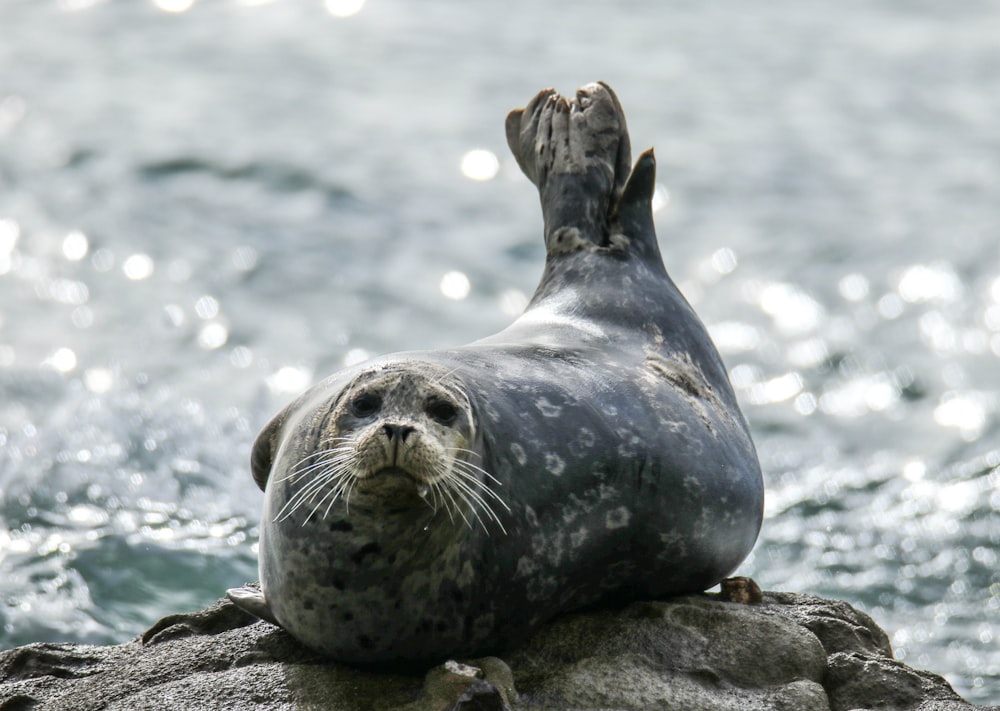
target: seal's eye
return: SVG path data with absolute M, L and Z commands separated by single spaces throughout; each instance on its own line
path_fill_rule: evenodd
M 426 409 L 427 414 L 433 419 L 443 425 L 450 425 L 456 421 L 458 414 L 458 410 L 454 405 L 448 402 L 440 400 L 430 401 Z
M 382 403 L 381 398 L 376 395 L 370 394 L 362 394 L 355 397 L 349 404 L 349 410 L 355 417 L 366 418 L 376 414 L 380 408 Z

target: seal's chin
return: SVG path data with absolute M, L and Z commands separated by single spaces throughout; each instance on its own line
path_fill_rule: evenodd
M 403 468 L 395 467 L 386 467 L 358 480 L 355 487 L 357 493 L 386 501 L 402 502 L 410 500 L 414 503 L 421 502 L 420 492 L 425 486 L 424 482 Z

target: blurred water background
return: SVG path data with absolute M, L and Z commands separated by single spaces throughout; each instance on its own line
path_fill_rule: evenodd
M 666 264 L 715 337 L 755 434 L 768 489 L 766 519 L 755 553 L 740 569 L 766 587 L 842 598 L 872 614 L 889 632 L 898 659 L 940 673 L 972 701 L 1000 701 L 1000 130 L 1000 2 L 903 0 L 667 2 L 380 0 L 0 0 L 0 649 L 33 641 L 122 642 L 167 613 L 198 608 L 255 575 L 260 494 L 249 477 L 247 451 L 259 427 L 294 394 L 339 366 L 387 351 L 455 345 L 492 333 L 514 319 L 537 283 L 543 259 L 538 198 L 505 149 L 502 118 L 546 85 L 567 93 L 595 78 L 612 83 L 628 113 L 635 152 L 655 145 L 659 162 L 657 224 Z

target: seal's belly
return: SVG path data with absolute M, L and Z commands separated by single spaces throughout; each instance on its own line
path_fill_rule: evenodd
M 400 537 L 387 529 L 362 535 L 342 530 L 348 526 L 342 519 L 333 524 L 340 536 L 330 536 L 328 520 L 298 526 L 271 526 L 262 531 L 260 569 L 263 592 L 275 617 L 285 629 L 308 646 L 342 660 L 360 662 L 411 661 L 473 652 L 491 646 L 496 620 L 488 572 L 482 569 L 483 560 L 478 560 L 451 535 L 448 542 L 442 544 L 440 532 L 418 529 Z M 317 546 L 317 536 L 327 536 L 327 542 Z M 428 549 L 436 552 L 431 561 L 426 559 Z

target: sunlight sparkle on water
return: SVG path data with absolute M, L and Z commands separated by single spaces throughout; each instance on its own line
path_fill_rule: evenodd
M 157 8 L 165 12 L 174 13 L 182 13 L 190 9 L 194 5 L 194 0 L 154 0 L 154 3 Z
M 980 433 L 986 422 L 986 411 L 980 399 L 973 394 L 946 393 L 934 412 L 934 419 L 940 426 L 958 428 L 961 432 L 963 437 L 967 439 L 976 439 Z
M 962 285 L 958 278 L 948 266 L 941 266 L 914 265 L 906 269 L 899 280 L 898 287 L 899 295 L 906 301 L 912 303 L 919 303 L 937 300 L 950 302 L 955 301 L 962 295 Z
M 469 295 L 471 288 L 471 284 L 468 278 L 464 273 L 457 271 L 450 271 L 442 276 L 439 287 L 442 294 L 447 298 L 454 300 L 460 300 L 464 299 Z
M 836 416 L 850 418 L 859 417 L 870 412 L 885 411 L 899 400 L 899 391 L 890 374 L 882 372 L 851 380 L 837 387 L 830 389 L 819 398 L 819 407 L 824 413 Z
M 14 249 L 20 235 L 20 227 L 16 221 L 9 219 L 0 219 L 0 257 L 9 256 Z
M 108 514 L 105 510 L 89 504 L 79 504 L 72 507 L 68 512 L 67 517 L 71 522 L 84 526 L 94 527 L 106 524 L 110 518 Z
M 284 366 L 267 378 L 266 383 L 270 390 L 276 394 L 293 394 L 298 393 L 305 389 L 309 384 L 311 380 L 311 372 L 306 368 L 291 366 Z
M 250 366 L 253 362 L 253 353 L 248 347 L 240 345 L 233 348 L 230 354 L 230 363 L 237 368 L 245 368 Z
M 841 296 L 847 301 L 856 302 L 863 300 L 869 293 L 869 283 L 867 278 L 860 274 L 849 274 L 842 278 L 838 283 L 838 290 Z
M 209 322 L 202 327 L 198 335 L 198 343 L 200 347 L 206 350 L 213 350 L 222 346 L 227 342 L 229 334 L 227 327 L 221 323 L 217 322 Z
M 210 319 L 216 317 L 219 312 L 219 301 L 212 296 L 206 295 L 199 298 L 195 303 L 195 311 L 199 318 L 204 319 Z
M 334 16 L 344 18 L 352 16 L 361 11 L 365 3 L 365 0 L 325 0 L 325 6 L 328 12 Z
M 894 293 L 883 295 L 878 301 L 876 307 L 877 311 L 884 319 L 891 320 L 898 318 L 903 314 L 904 308 L 904 302 Z
M 926 464 L 920 460 L 913 460 L 906 463 L 903 467 L 903 474 L 904 478 L 911 482 L 916 482 L 922 480 L 926 473 Z
M 754 383 L 747 391 L 747 400 L 754 404 L 765 404 L 781 402 L 791 399 L 800 393 L 803 387 L 803 380 L 797 372 L 791 372 L 762 382 Z
M 125 259 L 122 265 L 122 270 L 127 278 L 134 281 L 143 280 L 151 276 L 154 270 L 154 262 L 150 256 L 143 254 L 134 254 Z
M 712 255 L 710 262 L 712 266 L 719 274 L 726 275 L 732 273 L 738 265 L 738 260 L 736 255 L 732 248 L 724 247 L 715 251 Z
M 981 495 L 979 480 L 952 482 L 942 487 L 937 493 L 938 507 L 953 514 L 962 514 L 970 512 L 975 506 Z
M 496 155 L 491 151 L 484 149 L 475 149 L 467 152 L 463 157 L 461 163 L 461 171 L 467 178 L 478 181 L 487 181 L 493 179 L 499 172 L 500 164 Z
M 670 193 L 663 184 L 657 183 L 654 188 L 654 193 L 651 202 L 651 208 L 654 213 L 662 209 L 668 205 L 671 199 Z
M 709 325 L 709 331 L 713 341 L 720 351 L 727 353 L 739 353 L 754 350 L 760 345 L 762 339 L 759 331 L 754 326 L 742 322 L 730 321 L 725 321 Z
M 759 292 L 759 302 L 763 311 L 771 316 L 778 329 L 788 334 L 797 334 L 806 332 L 818 326 L 824 315 L 824 309 L 816 300 L 791 284 L 783 283 L 772 283 L 764 286 Z
M 68 233 L 64 239 L 62 245 L 62 251 L 63 255 L 67 260 L 74 261 L 79 261 L 85 257 L 89 250 L 89 243 L 85 234 L 75 230 Z
M 85 370 L 83 378 L 84 383 L 88 390 L 96 394 L 100 394 L 108 392 L 112 386 L 114 381 L 114 377 L 111 370 L 104 368 L 93 368 Z
M 43 364 L 63 373 L 67 373 L 76 368 L 77 362 L 77 358 L 75 353 L 71 349 L 63 347 L 58 349 L 42 362 Z

